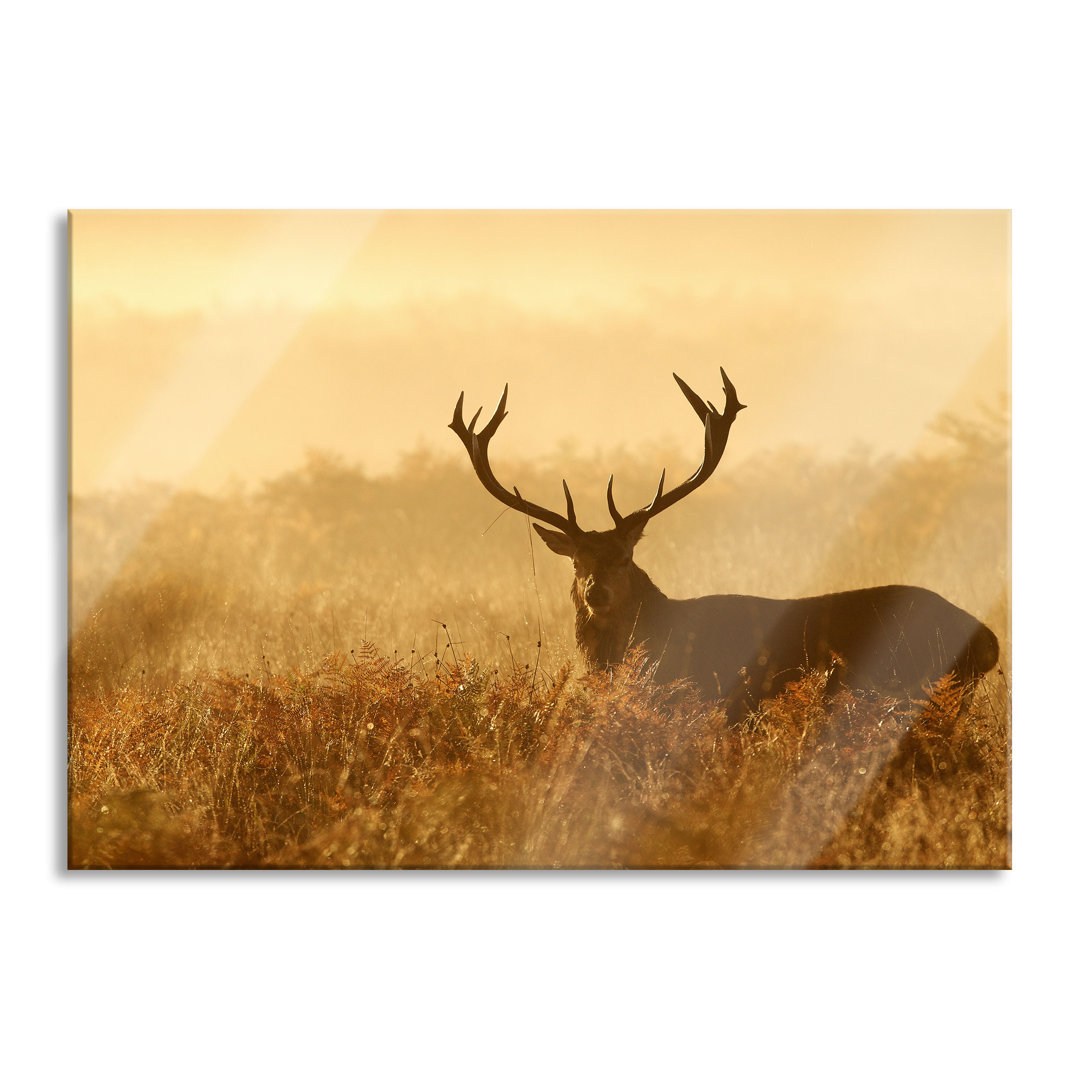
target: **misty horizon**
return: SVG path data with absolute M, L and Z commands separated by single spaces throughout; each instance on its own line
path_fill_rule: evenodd
M 446 426 L 461 390 L 470 414 L 483 405 L 487 416 L 508 382 L 510 413 L 495 452 L 508 458 L 538 458 L 572 447 L 589 456 L 658 443 L 692 460 L 697 452 L 695 421 L 670 376 L 674 370 L 707 399 L 719 395 L 722 364 L 749 405 L 725 463 L 736 466 L 788 444 L 833 457 L 864 445 L 871 453 L 906 456 L 925 444 L 940 416 L 1006 412 L 1009 380 L 1008 215 L 1003 213 L 711 214 L 135 214 L 75 212 L 72 217 L 72 488 L 77 494 L 123 486 L 138 479 L 214 493 L 235 482 L 259 482 L 302 465 L 308 451 L 333 454 L 382 476 L 419 448 L 453 457 L 455 441 Z

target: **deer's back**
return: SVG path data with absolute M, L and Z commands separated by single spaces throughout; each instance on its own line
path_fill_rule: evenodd
M 925 683 L 952 671 L 968 682 L 990 669 L 997 660 L 998 646 L 994 634 L 978 620 L 935 593 L 915 586 L 892 585 L 790 600 L 737 595 L 717 595 L 685 600 L 666 600 L 642 619 L 639 635 L 654 660 L 659 660 L 658 675 L 661 679 L 690 678 L 706 692 L 728 697 L 741 691 L 752 702 L 777 691 L 809 668 L 835 668 L 841 681 L 858 688 L 915 692 Z

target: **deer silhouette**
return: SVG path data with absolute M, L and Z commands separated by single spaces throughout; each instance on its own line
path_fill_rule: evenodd
M 687 599 L 668 598 L 632 559 L 647 522 L 704 484 L 720 463 L 734 419 L 744 407 L 723 368 L 724 412 L 699 397 L 677 374 L 673 377 L 704 426 L 704 456 L 694 475 L 665 493 L 665 470 L 650 504 L 624 516 L 615 507 L 612 476 L 607 483 L 607 505 L 615 527 L 599 532 L 579 527 L 570 492 L 564 479 L 565 516 L 523 498 L 516 487 L 509 491 L 496 480 L 488 460 L 489 443 L 506 416 L 507 385 L 489 422 L 476 432 L 480 409 L 466 427 L 463 417 L 464 392 L 459 396 L 450 428 L 462 440 L 479 481 L 498 501 L 533 518 L 533 528 L 551 550 L 572 560 L 576 642 L 590 669 L 603 669 L 623 662 L 631 646 L 640 646 L 656 679 L 665 682 L 689 678 L 705 697 L 723 699 L 731 715 L 742 715 L 813 669 L 828 671 L 828 689 L 838 686 L 912 696 L 950 672 L 970 689 L 998 660 L 998 641 L 988 626 L 934 592 L 911 585 L 888 585 L 795 599 L 777 599 L 739 595 L 713 595 Z

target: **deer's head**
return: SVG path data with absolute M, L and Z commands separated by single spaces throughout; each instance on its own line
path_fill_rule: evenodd
M 575 576 L 574 594 L 579 608 L 584 607 L 591 618 L 602 623 L 626 610 L 633 594 L 634 574 L 633 551 L 645 525 L 642 521 L 634 530 L 583 531 L 573 534 L 547 529 L 535 524 L 534 529 L 554 552 L 572 558 Z
M 735 388 L 721 367 L 726 407 L 721 414 L 711 402 L 703 401 L 677 374 L 673 377 L 704 425 L 704 455 L 701 465 L 692 476 L 669 492 L 664 491 L 666 472 L 662 476 L 651 503 L 623 517 L 616 508 L 613 496 L 613 476 L 607 481 L 607 505 L 615 527 L 602 531 L 585 531 L 578 525 L 569 489 L 563 480 L 566 509 L 565 516 L 523 498 L 516 487 L 510 492 L 495 479 L 488 460 L 488 444 L 505 417 L 508 386 L 504 388 L 494 414 L 482 430 L 475 431 L 480 409 L 466 427 L 463 417 L 464 392 L 459 397 L 450 427 L 464 443 L 476 474 L 486 489 L 500 502 L 535 519 L 532 526 L 550 549 L 573 560 L 575 575 L 575 597 L 591 617 L 601 622 L 614 619 L 624 612 L 632 590 L 635 571 L 632 555 L 647 522 L 704 483 L 715 470 L 725 449 L 731 425 L 743 404 L 738 401 Z

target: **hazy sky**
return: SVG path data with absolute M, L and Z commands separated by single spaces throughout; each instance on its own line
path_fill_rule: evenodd
M 972 412 L 980 401 L 999 408 L 1008 390 L 1009 310 L 1009 216 L 1006 212 L 814 213 L 583 212 L 173 213 L 76 211 L 72 216 L 72 478 L 76 493 L 149 479 L 216 490 L 233 479 L 254 481 L 297 465 L 307 449 L 328 450 L 379 473 L 420 444 L 447 457 L 464 455 L 447 425 L 461 389 L 468 407 L 492 409 L 505 381 L 510 383 L 510 412 L 492 452 L 493 459 L 549 453 L 571 444 L 587 452 L 658 442 L 690 460 L 701 453 L 701 427 L 670 377 L 673 370 L 720 406 L 722 363 L 749 407 L 733 432 L 725 467 L 788 443 L 836 453 L 858 442 L 883 452 L 916 448 L 941 412 Z

